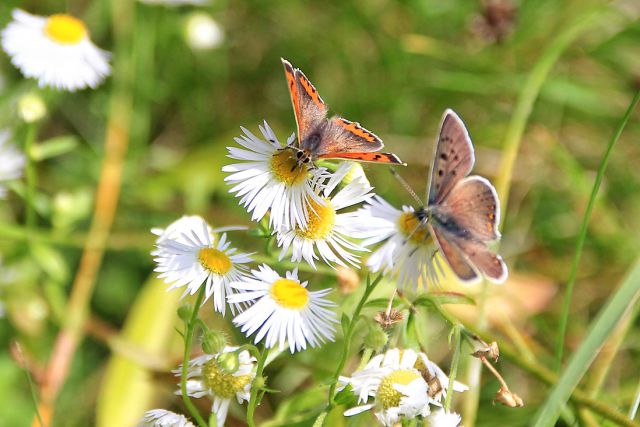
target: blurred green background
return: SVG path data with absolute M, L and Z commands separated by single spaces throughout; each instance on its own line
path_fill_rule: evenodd
M 410 164 L 400 171 L 418 193 L 423 195 L 437 127 L 444 108 L 454 108 L 466 122 L 477 150 L 476 172 L 494 180 L 500 166 L 505 133 L 519 95 L 532 68 L 560 33 L 596 9 L 595 18 L 560 57 L 543 85 L 524 134 L 512 178 L 500 250 L 513 273 L 496 298 L 513 317 L 493 321 L 502 336 L 519 336 L 543 364 L 551 365 L 562 292 L 574 253 L 576 236 L 601 156 L 634 91 L 640 87 L 640 4 L 636 1 L 502 1 L 498 13 L 485 2 L 468 0 L 272 1 L 211 1 L 209 5 L 169 7 L 120 0 L 10 1 L 0 3 L 0 26 L 5 27 L 15 6 L 38 15 L 67 12 L 84 19 L 97 46 L 113 52 L 114 76 L 97 89 L 70 94 L 46 90 L 38 92 L 47 102 L 48 115 L 38 128 L 38 143 L 64 138 L 70 149 L 38 163 L 38 244 L 27 245 L 19 230 L 24 221 L 23 182 L 13 182 L 10 198 L 0 202 L 0 290 L 6 313 L 0 324 L 0 426 L 29 425 L 34 411 L 25 375 L 16 362 L 13 342 L 19 338 L 34 367 L 45 364 L 64 312 L 65 299 L 78 264 L 84 236 L 89 225 L 113 94 L 118 89 L 132 97 L 131 134 L 116 220 L 91 303 L 92 327 L 74 359 L 71 375 L 58 402 L 55 426 L 94 425 L 96 409 L 107 392 L 104 381 L 115 335 L 136 312 L 131 308 L 147 282 L 153 290 L 137 326 L 139 340 L 164 337 L 155 349 L 178 363 L 180 338 L 173 328 L 177 296 L 164 294 L 164 286 L 152 280 L 152 227 L 164 226 L 184 214 L 201 214 L 216 226 L 251 222 L 227 191 L 220 168 L 227 163 L 226 150 L 243 125 L 252 131 L 265 119 L 283 142 L 296 128 L 279 57 L 287 58 L 310 78 L 331 110 L 379 134 L 388 148 Z M 568 353 L 580 340 L 594 315 L 640 250 L 640 126 L 636 111 L 614 151 L 593 216 L 573 300 L 567 341 Z M 296 415 L 322 404 L 323 393 L 317 389 L 337 361 L 339 345 L 309 352 L 276 361 L 267 372 L 279 393 L 269 397 L 258 416 L 267 420 L 278 407 Z M 482 385 L 477 425 L 525 425 L 547 393 L 547 388 L 505 360 L 498 367 L 528 405 L 517 410 L 491 405 L 498 384 L 490 378 Z M 639 330 L 632 328 L 610 368 L 599 397 L 626 412 L 637 383 Z M 32 81 L 23 79 L 4 54 L 0 59 L 0 128 L 11 129 L 19 145 L 26 131 L 15 112 L 18 99 L 38 86 Z M 194 12 L 207 12 L 225 32 L 222 44 L 209 50 L 192 50 L 184 36 L 186 23 Z M 366 165 L 365 170 L 376 191 L 397 205 L 413 203 L 384 167 Z M 448 364 L 447 330 L 427 316 L 422 327 L 430 337 L 434 360 Z M 175 381 L 165 373 L 153 374 L 154 402 L 182 411 L 172 393 Z M 262 243 L 240 233 L 233 239 L 245 250 L 260 250 Z M 312 286 L 335 285 L 335 277 L 319 275 Z M 228 425 L 242 425 L 241 412 L 232 411 Z M 285 412 L 279 425 L 293 425 Z M 313 417 L 302 418 L 299 425 L 310 425 Z M 353 304 L 352 295 L 343 302 L 346 309 Z M 113 8 L 125 14 L 114 19 Z M 113 387 L 127 387 L 126 378 Z M 521 310 L 521 299 L 532 303 Z

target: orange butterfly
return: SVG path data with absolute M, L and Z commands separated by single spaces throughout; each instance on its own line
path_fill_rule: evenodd
M 306 163 L 321 158 L 330 158 L 405 165 L 395 154 L 378 152 L 384 145 L 379 137 L 361 126 L 359 123 L 350 121 L 338 116 L 327 118 L 327 107 L 315 88 L 300 69 L 293 67 L 290 62 L 281 58 L 284 68 L 296 119 L 299 145 L 294 148 L 299 163 Z

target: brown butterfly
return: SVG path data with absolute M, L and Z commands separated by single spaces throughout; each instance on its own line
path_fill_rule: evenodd
M 295 147 L 298 163 L 306 163 L 314 161 L 320 158 L 331 158 L 381 163 L 404 164 L 395 154 L 378 152 L 384 145 L 382 141 L 378 136 L 364 128 L 358 122 L 353 122 L 338 116 L 327 118 L 328 108 L 313 85 L 306 77 L 300 69 L 294 67 L 286 59 L 281 59 L 283 64 L 295 115 L 297 126 L 299 145 Z
M 471 282 L 479 279 L 480 273 L 492 282 L 501 283 L 506 280 L 508 273 L 506 265 L 500 256 L 491 251 L 487 244 L 500 238 L 498 228 L 500 212 L 499 202 L 495 188 L 487 179 L 476 175 L 468 176 L 475 162 L 474 149 L 467 130 L 463 122 L 455 112 L 448 109 L 444 114 L 440 128 L 427 194 L 427 206 L 418 209 L 415 213 L 421 224 L 426 226 L 448 264 L 454 272 L 462 281 Z

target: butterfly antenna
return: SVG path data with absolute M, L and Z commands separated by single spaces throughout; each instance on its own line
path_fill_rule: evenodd
M 418 202 L 419 206 L 424 206 L 424 204 L 418 196 L 409 185 L 404 178 L 402 178 L 396 170 L 392 168 L 390 168 L 390 170 L 392 174 L 399 182 L 412 197 L 414 200 Z

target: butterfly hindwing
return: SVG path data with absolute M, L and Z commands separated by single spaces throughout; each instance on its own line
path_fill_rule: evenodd
M 340 117 L 332 117 L 323 128 L 320 140 L 315 150 L 316 156 L 327 158 L 334 157 L 334 154 L 341 153 L 365 153 L 378 151 L 384 146 L 381 139 L 376 135 L 361 126 L 356 122 L 352 122 Z
M 470 238 L 482 241 L 493 241 L 500 237 L 498 229 L 500 214 L 498 197 L 494 187 L 488 180 L 479 176 L 470 176 L 461 180 L 454 186 L 441 204 L 433 207 L 439 212 L 449 217 L 459 227 L 469 233 Z
M 439 136 L 436 145 L 435 155 L 432 168 L 430 182 L 428 186 L 428 205 L 441 203 L 457 182 L 468 175 L 473 167 L 475 160 L 473 146 L 465 125 L 454 111 L 447 109 L 444 114 L 441 124 Z
M 441 252 L 445 260 L 451 269 L 461 281 L 468 282 L 475 282 L 479 279 L 479 275 L 461 252 L 459 248 L 452 244 L 445 231 L 434 224 L 429 229 Z
M 318 156 L 321 158 L 326 158 L 350 160 L 354 160 L 364 162 L 386 163 L 404 165 L 404 164 L 395 154 L 391 153 L 372 152 L 356 153 L 347 152 L 343 153 L 332 153 L 325 155 Z
M 493 252 L 482 242 L 471 239 L 466 239 L 455 236 L 449 236 L 452 243 L 461 251 L 471 264 L 477 268 L 486 278 L 495 283 L 503 283 L 506 279 L 508 274 L 506 265 L 502 258 L 497 254 Z

